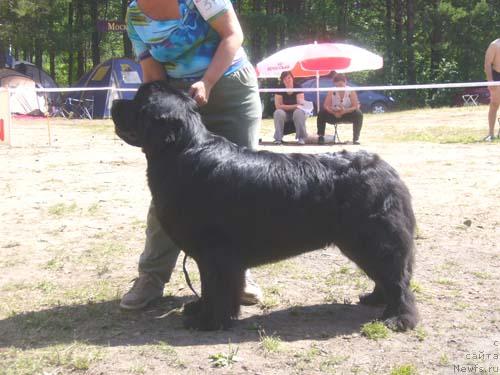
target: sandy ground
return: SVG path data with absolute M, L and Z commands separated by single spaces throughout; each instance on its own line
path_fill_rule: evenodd
M 486 106 L 469 112 L 439 111 L 391 114 L 369 118 L 362 135 L 363 145 L 260 146 L 276 152 L 318 152 L 365 149 L 378 153 L 398 170 L 411 190 L 418 224 L 416 269 L 413 283 L 421 315 L 421 323 L 414 332 L 392 333 L 378 341 L 362 335 L 360 326 L 377 318 L 382 310 L 357 305 L 357 295 L 371 289 L 372 283 L 334 249 L 323 249 L 286 261 L 252 270 L 266 295 L 263 305 L 243 308 L 240 321 L 230 331 L 207 333 L 183 330 L 181 316 L 174 310 L 193 297 L 182 276 L 180 261 L 162 300 L 137 314 L 119 311 L 118 301 L 136 275 L 136 264 L 143 245 L 145 216 L 150 197 L 145 178 L 145 160 L 139 149 L 128 146 L 114 136 L 110 121 L 88 123 L 51 121 L 51 146 L 45 120 L 15 120 L 12 132 L 13 146 L 0 146 L 0 218 L 0 374 L 42 373 L 135 374 L 179 373 L 264 374 L 417 374 L 500 373 L 500 142 L 443 143 L 420 141 L 418 137 L 401 141 L 384 141 L 384 134 L 404 134 L 403 126 L 426 130 L 442 127 L 483 134 Z M 230 358 L 237 350 L 235 362 L 217 369 L 208 357 Z M 269 125 L 262 130 L 263 140 L 272 140 Z M 197 286 L 196 269 L 191 262 L 188 267 Z

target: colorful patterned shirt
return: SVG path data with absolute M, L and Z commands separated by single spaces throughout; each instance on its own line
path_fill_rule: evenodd
M 199 78 L 203 76 L 213 57 L 220 42 L 220 38 L 217 32 L 208 23 L 233 7 L 229 0 L 178 0 L 180 15 L 180 19 L 166 20 L 156 20 L 149 17 L 140 10 L 135 0 L 129 4 L 126 18 L 128 34 L 132 42 L 135 53 L 139 61 L 148 57 L 152 57 L 163 64 L 169 76 L 175 78 Z M 236 71 L 248 61 L 244 49 L 240 48 L 236 54 L 231 65 L 223 75 L 227 75 Z

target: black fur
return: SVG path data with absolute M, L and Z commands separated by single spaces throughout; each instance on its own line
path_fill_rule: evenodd
M 244 285 L 244 273 L 246 269 L 334 244 L 363 270 L 377 285 L 372 293 L 361 297 L 362 303 L 387 305 L 382 317 L 392 329 L 404 330 L 414 328 L 418 320 L 413 293 L 408 289 L 412 273 L 415 219 L 408 190 L 394 169 L 376 155 L 362 151 L 354 153 L 346 151 L 313 155 L 303 154 L 279 154 L 240 147 L 206 130 L 193 100 L 161 81 L 142 85 L 133 101 L 115 100 L 112 111 L 117 135 L 130 144 L 142 147 L 148 162 L 148 180 L 159 221 L 175 243 L 197 262 L 201 279 L 201 299 L 185 308 L 186 326 L 209 330 L 229 327 L 232 319 L 237 317 L 240 307 L 239 297 Z

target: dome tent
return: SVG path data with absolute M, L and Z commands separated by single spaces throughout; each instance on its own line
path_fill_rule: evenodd
M 84 88 L 104 87 L 135 89 L 139 87 L 142 82 L 142 70 L 139 64 L 133 60 L 125 58 L 113 58 L 98 65 L 91 71 L 83 75 L 77 83 L 72 86 L 76 88 L 82 88 L 83 90 L 72 92 L 68 96 L 74 99 L 93 101 L 93 118 L 107 118 L 111 117 L 111 107 L 113 99 L 132 99 L 135 95 L 135 91 L 123 91 L 101 90 L 96 91 L 90 90 L 85 90 Z
M 11 69 L 0 69 L 0 87 L 7 88 L 12 90 L 10 100 L 10 109 L 11 113 L 27 115 L 28 114 L 41 115 L 47 111 L 47 101 L 44 94 L 35 90 L 41 86 L 30 77 Z

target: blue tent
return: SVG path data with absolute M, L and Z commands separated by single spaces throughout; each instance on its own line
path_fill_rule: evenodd
M 106 61 L 98 65 L 91 71 L 83 75 L 80 79 L 73 87 L 83 88 L 98 87 L 110 87 L 128 89 L 137 89 L 142 82 L 142 70 L 139 64 L 133 60 L 125 58 L 115 58 Z M 92 118 L 107 118 L 111 117 L 111 107 L 113 99 L 131 99 L 135 96 L 135 91 L 125 91 L 103 90 L 96 91 L 88 90 L 81 90 L 70 93 L 69 97 L 82 101 L 87 107 L 91 107 Z

